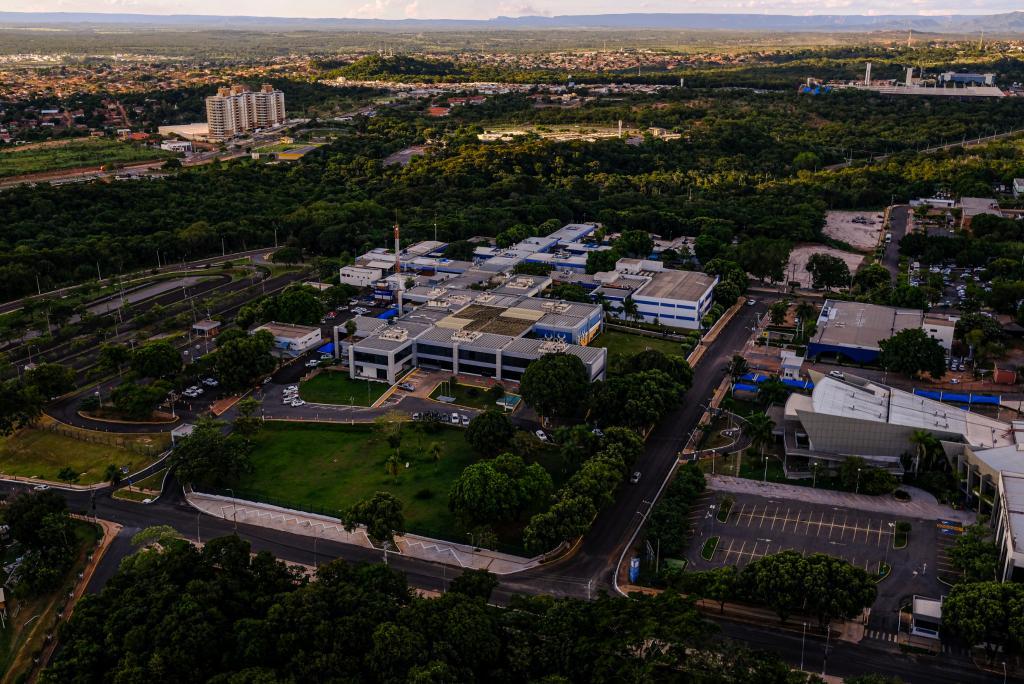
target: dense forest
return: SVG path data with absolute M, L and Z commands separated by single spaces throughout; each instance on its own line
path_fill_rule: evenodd
M 700 617 L 691 601 L 673 593 L 633 599 L 601 597 L 592 602 L 546 597 L 516 597 L 508 610 L 486 603 L 497 579 L 483 572 L 470 572 L 452 582 L 449 592 L 435 599 L 414 596 L 402 575 L 381 565 L 356 566 L 338 560 L 318 568 L 315 581 L 308 580 L 264 552 L 251 557 L 249 545 L 234 536 L 212 540 L 201 550 L 165 535 L 162 550 L 148 549 L 128 558 L 100 594 L 83 598 L 62 637 L 62 648 L 40 681 L 65 684 L 136 681 L 245 683 L 298 682 L 665 682 L 669 681 L 803 683 L 808 676 L 793 672 L 774 655 L 751 652 L 715 638 L 715 627 Z
M 463 107 L 446 120 L 428 119 L 419 110 L 424 104 L 382 109 L 376 117 L 358 117 L 333 143 L 292 166 L 243 161 L 179 171 L 167 180 L 58 187 L 20 187 L 0 193 L 0 212 L 7 228 L 0 238 L 0 299 L 13 299 L 34 290 L 36 274 L 44 287 L 94 278 L 97 265 L 104 274 L 127 271 L 166 262 L 219 252 L 222 237 L 228 250 L 270 244 L 276 229 L 282 242 L 290 236 L 309 254 L 336 257 L 383 244 L 396 213 L 409 240 L 434 235 L 449 242 L 477 235 L 494 235 L 518 225 L 534 227 L 546 221 L 598 220 L 612 231 L 639 229 L 667 237 L 709 235 L 721 244 L 763 237 L 793 242 L 819 240 L 826 208 L 872 208 L 941 190 L 980 197 L 1024 174 L 1021 150 L 1014 142 L 920 157 L 912 152 L 920 146 L 1002 130 L 1018 124 L 1024 105 L 1017 97 L 996 101 L 933 102 L 847 93 L 815 98 L 786 93 L 676 89 L 669 93 L 571 109 L 534 109 L 523 95 L 500 96 L 479 107 Z M 640 128 L 655 125 L 680 132 L 682 138 L 669 140 L 648 136 L 638 145 L 614 138 L 591 142 L 560 142 L 532 135 L 505 143 L 481 143 L 476 134 L 493 124 L 612 123 L 621 118 Z M 387 155 L 417 142 L 430 144 L 430 152 L 406 166 L 382 164 Z M 822 172 L 822 164 L 896 151 L 885 163 Z M 312 102 L 321 85 L 306 93 Z

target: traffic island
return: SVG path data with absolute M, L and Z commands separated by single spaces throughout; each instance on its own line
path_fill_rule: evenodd
M 709 561 L 711 560 L 717 548 L 719 540 L 719 536 L 714 536 L 705 541 L 700 552 L 703 559 Z

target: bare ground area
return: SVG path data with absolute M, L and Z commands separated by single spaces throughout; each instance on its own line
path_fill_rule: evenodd
M 826 215 L 826 224 L 823 232 L 827 236 L 844 242 L 857 249 L 872 250 L 878 243 L 879 235 L 883 228 L 883 219 L 875 212 L 830 211 Z M 859 222 L 862 218 L 866 223 Z
M 817 244 L 798 244 L 792 251 L 787 265 L 786 276 L 787 281 L 798 281 L 804 287 L 810 287 L 812 283 L 811 275 L 806 271 L 806 264 L 813 254 L 824 253 L 841 258 L 845 261 L 852 274 L 857 270 L 864 259 L 864 255 L 857 253 L 846 252 L 835 248 Z

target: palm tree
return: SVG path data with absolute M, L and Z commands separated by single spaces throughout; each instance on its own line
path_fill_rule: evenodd
M 627 319 L 637 320 L 640 316 L 638 306 L 631 296 L 627 296 L 624 300 L 622 310 Z
M 914 475 L 918 474 L 921 461 L 924 460 L 926 470 L 931 467 L 934 455 L 936 454 L 940 445 L 938 439 L 931 433 L 926 430 L 919 429 L 914 431 L 909 440 L 915 447 Z
M 748 361 L 742 356 L 737 354 L 733 356 L 728 365 L 728 372 L 733 379 L 735 380 L 747 374 L 750 370 Z
M 113 464 L 107 466 L 104 475 L 104 480 L 110 483 L 111 487 L 116 488 L 120 483 L 122 479 L 122 474 L 120 468 Z
M 764 413 L 756 413 L 747 417 L 747 426 L 746 431 L 751 440 L 751 446 L 758 449 L 763 460 L 764 458 L 764 450 L 766 446 L 772 443 L 773 437 L 774 422 Z
M 440 443 L 436 442 L 431 442 L 430 446 L 428 447 L 428 451 L 436 467 L 439 463 L 441 459 L 443 452 L 443 448 Z
M 813 303 L 806 301 L 800 301 L 795 308 L 795 312 L 800 322 L 800 333 L 802 334 L 808 322 L 814 319 L 817 314 L 817 310 Z
M 394 479 L 397 479 L 401 466 L 400 460 L 397 454 L 391 454 L 387 459 L 385 463 L 387 473 Z

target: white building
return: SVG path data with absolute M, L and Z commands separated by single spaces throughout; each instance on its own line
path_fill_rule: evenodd
M 193 145 L 191 141 L 185 140 L 168 140 L 161 143 L 161 149 L 178 153 L 191 154 L 193 151 Z
M 1013 197 L 1018 198 L 1024 194 L 1024 178 L 1015 178 L 1013 181 L 1012 187 Z
M 319 344 L 322 340 L 321 329 L 317 327 L 272 322 L 259 326 L 252 330 L 253 334 L 260 331 L 270 332 L 274 338 L 275 347 L 280 354 L 287 356 L 298 356 Z
M 713 303 L 713 292 L 719 278 L 704 273 L 666 269 L 661 261 L 623 258 L 616 261 L 616 271 L 596 276 L 604 283 L 596 292 L 611 303 L 613 311 L 618 311 L 620 316 L 626 315 L 624 310 L 627 298 L 636 305 L 637 315 L 647 322 L 655 322 L 668 326 L 685 329 L 700 329 L 701 320 L 709 311 Z
M 383 277 L 383 270 L 378 268 L 355 266 L 345 266 L 340 269 L 339 274 L 340 283 L 351 285 L 359 288 L 368 287 Z
M 229 88 L 220 88 L 217 94 L 206 98 L 207 117 L 210 140 L 225 140 L 256 129 L 278 125 L 286 121 L 286 116 L 283 91 L 275 90 L 271 85 L 264 85 L 259 92 L 253 92 L 246 87 L 237 85 Z

